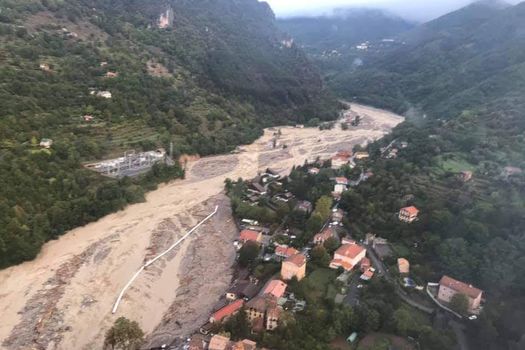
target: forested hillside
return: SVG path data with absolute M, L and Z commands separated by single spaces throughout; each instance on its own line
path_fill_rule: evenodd
M 294 17 L 278 19 L 278 26 L 284 31 L 288 33 L 311 54 L 329 53 L 334 50 L 343 54 L 348 53 L 356 45 L 366 41 L 378 41 L 389 38 L 413 28 L 414 24 L 394 15 L 389 14 L 381 10 L 355 8 L 344 8 L 334 11 L 333 15 L 328 15 L 316 17 Z
M 155 167 L 153 172 L 140 179 L 110 180 L 82 168 L 83 162 L 118 156 L 130 149 L 149 150 L 174 144 L 174 159 L 183 154 L 209 154 L 231 151 L 236 145 L 253 141 L 267 124 L 303 122 L 311 118 L 327 119 L 335 117 L 338 105 L 325 90 L 321 79 L 299 48 L 282 44 L 286 36 L 277 30 L 273 14 L 268 6 L 255 0 L 191 0 L 114 0 L 0 0 L 0 175 L 0 268 L 35 257 L 43 243 L 74 227 L 94 220 L 129 203 L 143 200 L 143 192 L 157 183 L 182 174 L 180 167 Z M 40 141 L 47 138 L 54 142 L 50 149 L 39 148 Z
M 525 3 L 510 7 L 497 2 L 486 1 L 474 4 L 400 35 L 397 39 L 406 43 L 378 54 L 370 52 L 363 56 L 363 65 L 346 70 L 330 83 L 341 96 L 407 113 L 407 122 L 395 130 L 392 135 L 371 147 L 376 160 L 373 167 L 374 179 L 343 197 L 342 206 L 350 211 L 353 228 L 359 236 L 373 231 L 394 242 L 397 252 L 410 260 L 412 271 L 419 282 L 436 281 L 444 273 L 469 282 L 483 289 L 487 302 L 479 321 L 469 323 L 472 346 L 477 349 L 522 349 L 525 345 L 525 271 L 524 267 L 525 245 L 525 92 Z M 415 204 L 423 212 L 418 223 L 409 226 L 397 224 L 395 213 L 400 207 Z M 408 142 L 409 147 L 400 150 L 397 159 L 382 159 L 379 148 L 395 139 Z M 458 175 L 463 171 L 473 171 L 473 179 L 464 183 Z

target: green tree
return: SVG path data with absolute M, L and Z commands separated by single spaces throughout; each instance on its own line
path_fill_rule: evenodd
M 319 214 L 323 221 L 325 221 L 330 217 L 331 213 L 331 209 L 333 201 L 331 197 L 329 196 L 323 196 L 317 200 L 315 208 L 315 213 Z
M 456 293 L 451 299 L 450 304 L 450 308 L 460 314 L 464 315 L 468 313 L 468 309 L 469 305 L 468 297 L 464 294 L 460 293 Z
M 340 244 L 338 239 L 334 237 L 330 237 L 323 243 L 324 247 L 329 254 L 331 254 L 338 248 Z
M 105 349 L 120 350 L 134 350 L 139 349 L 144 340 L 144 334 L 136 321 L 131 321 L 124 317 L 119 317 L 115 322 L 112 328 L 109 329 L 106 333 L 104 344 Z
M 326 267 L 329 265 L 330 261 L 330 256 L 324 247 L 320 245 L 318 245 L 312 249 L 311 254 L 312 259 L 312 263 L 321 267 Z
M 258 244 L 254 242 L 248 241 L 241 248 L 239 252 L 239 257 L 238 261 L 241 266 L 246 267 L 253 263 L 256 259 L 257 258 L 259 253 L 259 249 L 260 249 Z
M 311 217 L 307 220 L 306 225 L 306 231 L 309 233 L 313 233 L 317 232 L 322 228 L 324 221 L 320 215 L 316 213 L 315 213 L 311 215 Z

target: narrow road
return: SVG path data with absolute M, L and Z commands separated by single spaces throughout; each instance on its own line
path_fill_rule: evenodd
M 431 314 L 435 311 L 435 309 L 422 304 L 410 298 L 410 297 L 406 292 L 401 289 L 385 267 L 383 262 L 379 258 L 373 249 L 371 245 L 367 245 L 367 253 L 371 260 L 373 265 L 376 269 L 378 275 L 383 276 L 390 282 L 394 283 L 396 292 L 401 299 L 405 302 L 414 307 L 426 313 Z
M 435 311 L 435 309 L 422 304 L 410 298 L 408 294 L 401 289 L 386 269 L 383 262 L 379 258 L 371 246 L 367 244 L 367 253 L 371 260 L 373 265 L 380 276 L 384 276 L 388 281 L 394 283 L 397 295 L 405 302 L 410 305 L 426 313 L 431 314 Z M 456 335 L 458 350 L 470 350 L 468 344 L 467 338 L 465 334 L 465 326 L 454 319 L 450 318 L 449 321 L 449 325 Z

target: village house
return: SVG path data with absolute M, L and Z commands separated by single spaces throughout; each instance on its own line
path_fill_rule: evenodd
M 227 305 L 213 313 L 209 320 L 210 323 L 214 323 L 221 322 L 226 319 L 237 313 L 243 306 L 244 304 L 244 300 L 240 299 L 239 299 Z
M 259 332 L 265 329 L 268 330 L 273 330 L 278 326 L 281 310 L 277 304 L 277 299 L 271 295 L 268 294 L 263 296 L 258 296 L 246 303 L 246 312 L 248 320 L 250 323 L 254 332 Z
M 348 244 L 356 244 L 356 242 L 353 238 L 349 236 L 346 236 L 341 239 L 341 245 Z
M 441 279 L 439 283 L 438 300 L 446 303 L 450 303 L 455 294 L 463 294 L 467 297 L 468 301 L 468 311 L 471 313 L 476 313 L 479 309 L 483 292 L 479 289 L 460 281 L 454 279 L 450 277 L 445 275 Z
M 311 213 L 313 209 L 313 206 L 311 202 L 304 200 L 303 201 L 299 201 L 295 207 L 295 210 L 303 212 L 307 214 Z
M 283 280 L 290 280 L 295 278 L 299 281 L 305 277 L 306 273 L 306 257 L 301 254 L 296 254 L 291 256 L 282 262 L 281 269 L 281 276 Z
M 42 71 L 49 72 L 51 71 L 51 69 L 49 65 L 45 63 L 43 63 L 39 65 L 39 67 Z
M 327 227 L 322 231 L 315 235 L 313 240 L 314 244 L 324 244 L 328 238 L 335 237 L 337 237 L 337 235 L 335 231 L 332 227 Z
M 345 177 L 336 177 L 335 180 L 336 184 L 345 185 L 346 187 L 349 183 L 348 179 Z
M 360 268 L 361 272 L 365 272 L 366 271 L 371 267 L 371 263 L 369 259 L 365 257 L 360 261 Z
M 332 212 L 331 217 L 331 221 L 334 222 L 338 223 L 342 222 L 344 215 L 344 211 L 341 209 L 333 209 Z
M 354 155 L 354 159 L 358 160 L 367 159 L 369 158 L 369 153 L 367 152 L 356 152 Z
M 411 207 L 406 207 L 402 208 L 399 212 L 399 220 L 404 222 L 411 223 L 417 220 L 419 211 L 415 206 L 409 206 Z
M 275 250 L 275 254 L 277 257 L 285 259 L 290 257 L 294 255 L 299 253 L 299 251 L 292 247 L 288 247 L 287 245 L 277 245 L 276 249 Z
M 327 240 L 332 237 L 337 238 L 337 235 L 335 231 L 332 227 L 327 227 L 329 228 L 325 228 L 322 232 L 316 234 L 313 239 L 313 243 L 317 245 L 322 245 Z
M 253 341 L 248 339 L 243 339 L 245 340 L 239 341 L 233 344 L 231 349 L 234 350 L 256 350 L 256 347 L 257 343 Z
M 91 94 L 93 95 L 97 95 L 95 96 L 104 98 L 108 99 L 111 99 L 112 97 L 112 93 L 108 91 L 97 91 L 99 92 L 92 91 Z
M 190 339 L 188 346 L 188 350 L 205 350 L 207 347 L 207 343 L 206 338 L 204 335 L 200 334 L 194 334 Z
M 353 267 L 360 263 L 360 262 L 366 255 L 366 249 L 357 244 L 344 244 L 339 248 L 335 251 L 334 256 L 329 266 L 330 268 L 335 269 L 342 267 L 344 270 L 349 271 L 353 269 Z
M 106 71 L 105 77 L 108 78 L 114 78 L 118 77 L 118 72 L 114 72 L 108 71 L 107 73 Z
M 352 152 L 344 151 L 339 151 L 336 155 L 331 158 L 331 168 L 335 170 L 339 169 L 346 165 L 350 164 L 352 155 Z
M 333 194 L 338 197 L 340 197 L 340 196 L 343 192 L 347 190 L 347 186 L 345 185 L 339 184 L 335 184 L 334 187 Z
M 312 175 L 316 175 L 319 174 L 320 170 L 320 169 L 316 167 L 313 167 L 309 169 L 308 172 L 308 173 Z
M 374 274 L 375 270 L 374 268 L 369 268 L 363 272 L 360 277 L 360 279 L 364 281 L 368 281 L 371 280 Z
M 409 274 L 410 266 L 409 262 L 407 259 L 403 258 L 398 258 L 397 260 L 399 273 L 402 274 Z
M 53 140 L 48 138 L 44 138 L 40 141 L 39 145 L 40 147 L 48 149 L 53 145 Z
M 472 171 L 463 171 L 458 174 L 458 178 L 463 182 L 467 182 L 471 180 L 473 175 Z
M 240 236 L 239 241 L 243 244 L 249 241 L 256 242 L 254 243 L 260 244 L 262 241 L 262 233 L 257 231 L 246 229 L 245 229 L 240 232 Z
M 280 280 L 274 279 L 267 283 L 261 294 L 264 295 L 271 295 L 277 299 L 281 298 L 284 294 L 286 290 L 287 286 L 287 284 Z
M 94 120 L 94 117 L 91 115 L 85 115 L 81 118 L 86 122 L 90 122 Z
M 210 340 L 210 342 L 208 348 L 210 350 L 229 350 L 231 346 L 230 338 L 228 337 L 216 334 Z

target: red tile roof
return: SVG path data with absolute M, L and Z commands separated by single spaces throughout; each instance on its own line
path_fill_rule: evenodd
M 411 207 L 407 207 L 400 209 L 403 211 L 405 211 L 409 213 L 409 215 L 416 215 L 420 212 L 419 211 L 415 206 L 409 206 Z
M 348 185 L 348 179 L 345 177 L 336 177 L 335 180 L 337 184 L 341 184 Z
M 337 156 L 332 157 L 332 160 L 336 160 L 344 162 L 348 162 L 350 158 L 350 157 L 343 156 L 339 155 L 335 155 Z
M 362 268 L 365 267 L 370 267 L 371 265 L 370 260 L 368 258 L 364 257 L 365 258 L 361 259 L 360 265 Z
M 321 241 L 325 241 L 329 238 L 334 237 L 334 232 L 332 228 L 327 228 L 322 231 L 323 232 L 317 233 L 314 237 L 314 242 Z
M 353 265 L 343 260 L 339 259 L 334 259 L 331 261 L 331 265 L 337 266 L 341 266 L 342 267 L 346 270 L 348 271 L 353 269 Z
M 337 254 L 342 255 L 351 259 L 353 259 L 363 252 L 366 249 L 356 244 L 345 244 L 336 250 L 335 254 Z
M 341 150 L 337 152 L 336 156 L 345 157 L 346 157 L 348 158 L 352 156 L 352 151 L 341 151 Z
M 290 257 L 291 256 L 299 253 L 299 251 L 292 247 L 289 247 L 285 245 L 281 245 L 276 247 L 275 253 L 280 256 L 286 257 Z
M 296 254 L 289 257 L 285 260 L 285 262 L 289 262 L 299 267 L 303 266 L 306 262 L 306 258 L 304 255 L 300 254 Z
M 243 241 L 251 241 L 258 242 L 260 233 L 256 231 L 245 229 L 246 230 L 242 230 L 240 234 L 240 240 Z
M 464 294 L 474 299 L 478 297 L 483 291 L 465 283 L 454 279 L 448 276 L 444 275 L 440 280 L 439 284 L 447 287 L 459 293 Z
M 398 268 L 400 273 L 408 273 L 410 265 L 408 260 L 404 258 L 398 258 L 397 263 L 398 261 Z
M 269 294 L 274 296 L 277 298 L 281 298 L 285 292 L 287 287 L 287 284 L 280 280 L 272 280 L 267 284 L 262 293 L 262 295 Z
M 211 319 L 212 318 L 214 322 L 221 322 L 224 318 L 232 315 L 238 311 L 244 305 L 244 301 L 241 299 L 239 299 L 220 309 L 219 310 L 212 314 Z
M 374 273 L 374 272 L 369 269 L 367 270 L 359 277 L 363 280 L 367 280 L 367 281 L 371 279 L 373 277 Z

